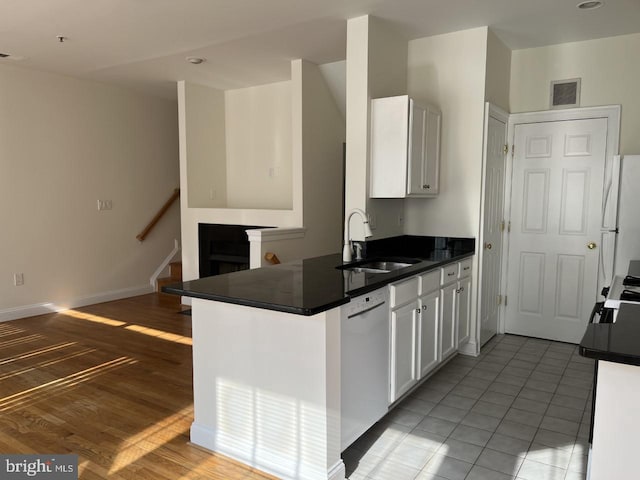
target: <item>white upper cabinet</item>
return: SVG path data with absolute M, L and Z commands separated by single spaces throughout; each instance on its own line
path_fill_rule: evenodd
M 372 100 L 371 117 L 371 175 L 370 198 L 435 197 L 438 193 L 440 146 L 441 112 L 432 106 L 418 104 L 412 99 L 405 95 Z

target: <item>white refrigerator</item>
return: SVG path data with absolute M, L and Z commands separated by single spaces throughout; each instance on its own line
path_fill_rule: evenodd
M 626 155 L 623 157 L 615 156 L 611 167 L 605 176 L 603 208 L 603 220 L 601 228 L 601 240 L 599 278 L 599 289 L 610 286 L 614 276 L 626 276 L 630 260 L 640 259 L 640 155 Z

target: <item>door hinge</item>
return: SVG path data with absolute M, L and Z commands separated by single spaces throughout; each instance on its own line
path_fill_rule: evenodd
M 503 154 L 507 155 L 509 151 L 509 147 L 508 144 L 505 144 L 503 147 Z
M 511 231 L 511 221 L 508 222 L 507 232 L 510 233 Z
M 504 299 L 504 306 L 506 307 L 508 302 L 507 301 L 507 297 L 505 294 Z
M 501 305 L 502 303 L 502 295 L 498 295 L 497 304 L 497 305 Z
M 503 232 L 505 231 L 506 225 L 504 220 L 502 220 L 500 224 L 500 231 Z

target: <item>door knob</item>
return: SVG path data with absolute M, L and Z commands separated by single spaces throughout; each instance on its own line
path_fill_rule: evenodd
M 596 243 L 592 242 L 589 242 L 587 245 L 588 249 L 592 250 L 596 248 L 597 247 Z
M 490 243 L 485 243 L 485 248 L 489 250 L 493 249 L 492 248 L 492 244 Z

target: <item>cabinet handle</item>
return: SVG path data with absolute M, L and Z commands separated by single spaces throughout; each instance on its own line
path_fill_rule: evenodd
M 423 311 L 426 311 L 427 310 L 427 306 L 425 305 L 423 305 L 422 308 Z
M 421 187 L 424 189 L 430 189 L 430 185 L 428 184 L 424 185 Z
M 460 287 L 459 292 L 460 292 L 464 291 L 464 287 Z
M 417 314 L 420 314 L 421 313 L 421 309 L 419 308 L 417 308 L 416 311 Z
M 463 270 L 466 271 L 470 269 L 470 267 L 468 266 L 466 267 L 464 267 Z
M 455 272 L 451 272 L 446 275 L 451 276 L 455 275 Z

